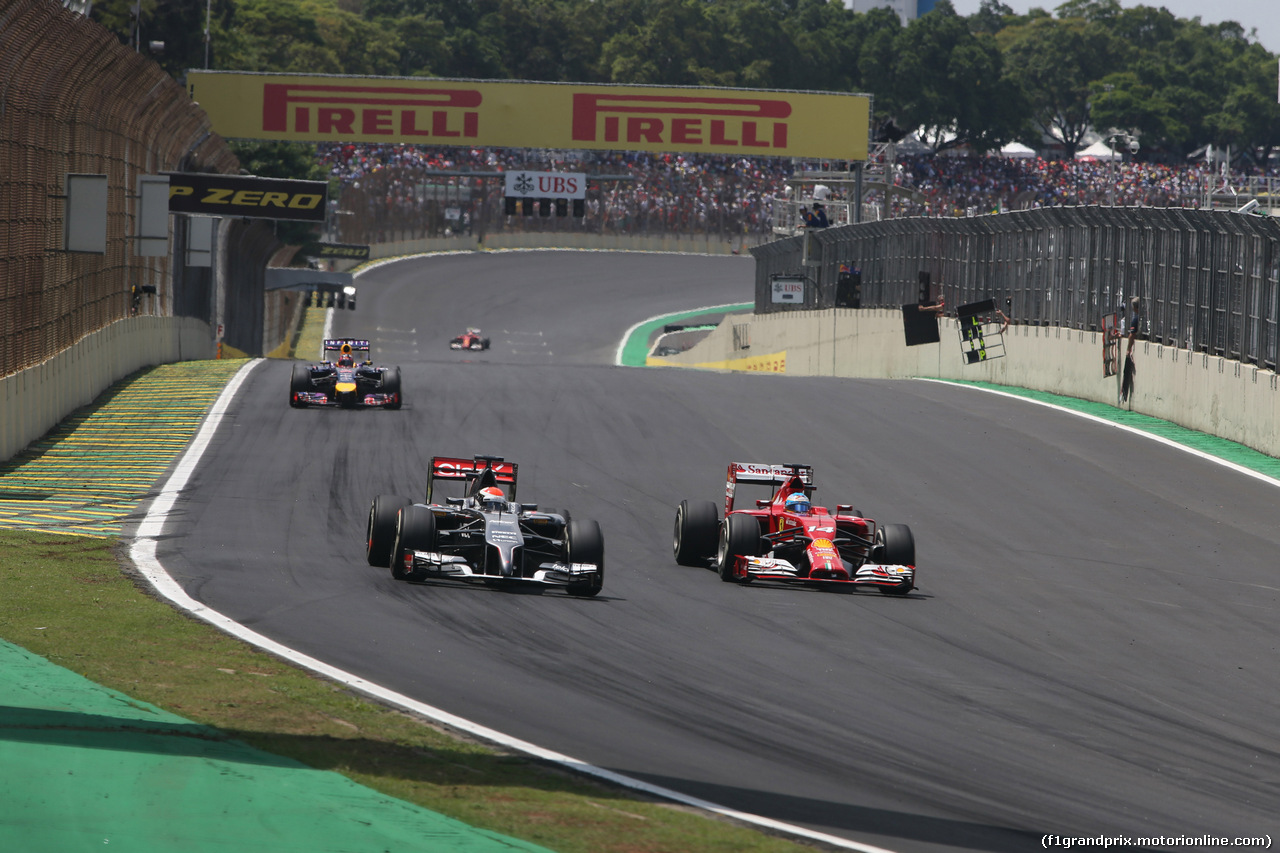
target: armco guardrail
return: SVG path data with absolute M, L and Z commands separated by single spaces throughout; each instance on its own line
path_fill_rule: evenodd
M 860 307 L 895 307 L 919 299 L 919 274 L 926 271 L 951 312 L 959 305 L 992 298 L 1019 324 L 1090 331 L 1099 329 L 1103 315 L 1115 312 L 1131 297 L 1140 296 L 1150 341 L 1274 369 L 1280 352 L 1277 324 L 1280 312 L 1280 219 L 1221 211 L 1079 207 L 1044 209 L 960 219 L 910 219 L 875 222 L 821 230 L 751 249 L 757 259 L 756 302 L 758 314 L 833 307 L 841 265 L 861 271 Z M 805 276 L 810 283 L 802 302 L 781 305 L 771 302 L 771 282 L 774 275 Z

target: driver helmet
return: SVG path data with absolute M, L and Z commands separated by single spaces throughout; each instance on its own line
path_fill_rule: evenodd
M 506 500 L 505 495 L 501 489 L 493 486 L 482 488 L 478 494 L 479 503 L 486 509 L 503 510 L 506 506 Z
M 338 363 L 340 366 L 349 367 L 354 366 L 354 360 L 351 346 L 348 344 L 343 344 L 340 353 Z
M 810 501 L 807 495 L 801 492 L 796 492 L 788 496 L 785 500 L 785 510 L 801 515 L 808 515 L 810 511 Z

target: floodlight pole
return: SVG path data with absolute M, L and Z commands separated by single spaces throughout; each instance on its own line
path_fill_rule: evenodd
M 1126 132 L 1114 132 L 1105 138 L 1111 153 L 1108 158 L 1109 166 L 1109 206 L 1115 206 L 1115 157 L 1116 151 L 1115 142 L 1120 139 L 1128 146 L 1131 153 L 1136 154 L 1139 148 L 1139 144 L 1136 137 Z

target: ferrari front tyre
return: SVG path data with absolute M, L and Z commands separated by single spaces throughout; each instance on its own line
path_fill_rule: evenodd
M 718 552 L 718 569 L 721 580 L 725 582 L 746 583 L 750 578 L 739 578 L 734 575 L 734 565 L 738 556 L 758 556 L 761 552 L 760 526 L 755 517 L 737 513 L 732 513 L 726 516 L 720 530 L 720 538 Z
M 568 594 L 578 596 L 595 596 L 602 590 L 604 571 L 604 548 L 603 537 L 597 522 L 593 520 L 570 519 L 567 526 L 567 561 L 571 564 L 593 564 L 598 567 L 588 580 L 569 584 L 565 589 Z
M 381 392 L 390 395 L 394 395 L 394 401 L 386 404 L 385 408 L 395 410 L 401 409 L 403 401 L 401 387 L 401 371 L 398 366 L 384 369 L 382 373 L 382 383 Z
M 903 524 L 885 524 L 878 528 L 876 535 L 880 563 L 887 565 L 902 565 L 915 566 L 916 559 L 913 534 L 908 526 Z M 913 583 L 904 583 L 894 587 L 883 586 L 879 587 L 881 592 L 888 595 L 907 595 L 914 587 Z
M 705 567 L 716 554 L 719 532 L 718 508 L 713 501 L 694 501 L 682 500 L 676 513 L 673 543 L 674 559 L 678 565 Z
M 393 578 L 399 580 L 409 579 L 412 573 L 405 560 L 406 556 L 413 551 L 433 551 L 436 544 L 436 521 L 434 513 L 425 505 L 411 504 L 400 508 L 397 514 L 396 535 L 392 550 L 391 571 Z
M 290 394 L 289 398 L 290 406 L 297 408 L 306 407 L 307 403 L 299 401 L 297 395 L 301 392 L 307 392 L 312 390 L 311 374 L 310 369 L 306 364 L 295 363 L 292 368 L 292 373 L 290 383 Z
M 367 544 L 367 561 L 370 566 L 388 568 L 391 563 L 392 552 L 396 531 L 396 516 L 400 509 L 412 503 L 410 499 L 399 496 L 380 495 L 372 502 L 368 519 L 366 540 Z

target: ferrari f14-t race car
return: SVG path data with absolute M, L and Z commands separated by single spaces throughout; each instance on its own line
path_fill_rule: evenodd
M 492 584 L 538 584 L 563 587 L 570 595 L 593 596 L 601 592 L 604 572 L 604 545 L 598 522 L 570 518 L 568 511 L 540 510 L 537 504 L 516 502 L 517 465 L 494 455 L 469 458 L 433 457 L 428 477 L 425 504 L 414 503 L 406 497 L 379 495 L 370 508 L 367 531 L 367 559 L 370 566 L 389 567 L 397 580 L 453 579 Z M 435 492 L 439 481 L 462 481 L 461 496 L 442 498 Z
M 488 349 L 490 342 L 488 337 L 484 337 L 479 328 L 468 328 L 464 334 L 451 339 L 450 348 L 456 350 L 482 351 Z
M 311 406 L 338 406 L 346 408 L 379 407 L 398 409 L 402 407 L 401 375 L 399 367 L 374 366 L 370 358 L 370 344 L 368 340 L 350 339 L 324 340 L 323 360 L 317 364 L 294 364 L 290 386 L 290 405 L 296 408 Z
M 819 586 L 874 587 L 889 595 L 905 595 L 915 587 L 915 546 L 910 528 L 901 524 L 878 525 L 848 504 L 837 504 L 835 514 L 810 502 L 815 487 L 811 465 L 731 463 L 728 468 L 723 522 L 719 518 L 714 501 L 681 501 L 675 517 L 674 556 L 678 565 L 715 567 L 724 582 L 747 583 L 757 579 Z M 756 500 L 754 509 L 734 509 L 739 483 L 765 484 L 772 489 L 770 498 Z

